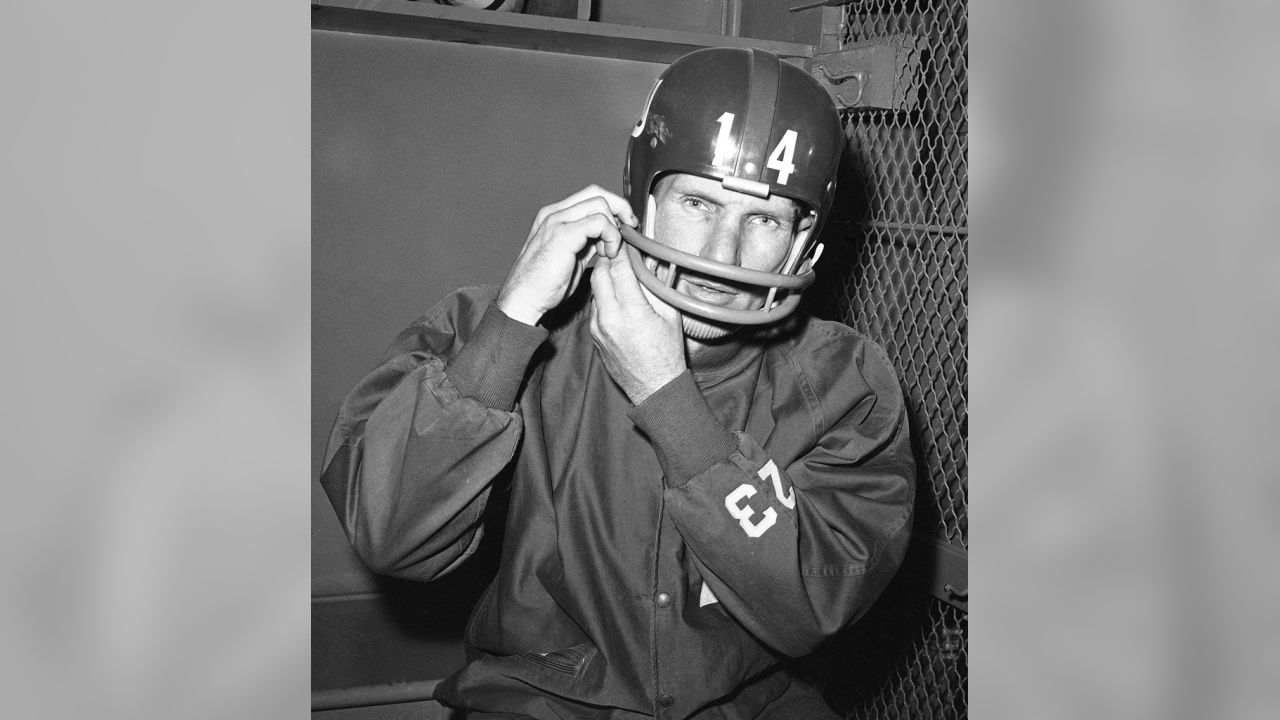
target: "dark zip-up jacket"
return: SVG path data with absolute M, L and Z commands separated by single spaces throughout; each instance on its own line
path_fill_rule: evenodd
M 691 368 L 635 407 L 612 380 L 593 345 L 585 312 L 567 309 L 534 328 L 509 319 L 493 304 L 497 288 L 468 288 L 450 296 L 399 336 L 380 365 L 346 397 L 331 438 L 322 482 L 358 555 L 376 572 L 428 582 L 450 571 L 475 551 L 481 537 L 481 516 L 495 477 L 515 463 L 500 569 L 468 622 L 468 666 L 440 684 L 436 697 L 457 706 L 538 717 L 751 717 L 788 687 L 789 679 L 774 669 L 782 657 L 803 655 L 865 612 L 898 567 L 910 534 L 915 474 L 901 389 L 881 348 L 845 325 L 803 318 L 708 349 L 691 358 Z M 581 309 L 587 292 L 571 300 Z

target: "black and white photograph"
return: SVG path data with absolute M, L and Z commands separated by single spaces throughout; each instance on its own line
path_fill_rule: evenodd
M 529 2 L 521 3 L 316 3 L 312 26 L 313 472 L 312 717 L 318 718 L 816 718 L 965 717 L 967 668 L 967 12 L 963 0 L 913 5 L 715 2 Z
M 455 720 L 572 718 L 954 720 L 1246 720 L 1274 717 L 1280 544 L 1280 382 L 1280 245 L 1276 242 L 1280 120 L 1280 4 L 1263 2 L 913 0 L 111 0 L 7 3 L 0 11 L 0 237 L 4 237 L 4 519 L 0 529 L 0 682 L 6 717 L 120 720 Z

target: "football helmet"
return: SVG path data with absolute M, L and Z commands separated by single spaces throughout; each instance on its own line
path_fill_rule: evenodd
M 814 77 L 772 54 L 755 49 L 709 48 L 691 52 L 672 63 L 655 82 L 629 140 L 624 173 L 623 191 L 645 230 L 641 233 L 623 225 L 622 234 L 639 280 L 651 292 L 680 310 L 711 321 L 739 325 L 756 325 L 776 322 L 796 310 L 801 290 L 813 282 L 813 267 L 823 247 L 814 244 L 834 197 L 836 171 L 845 139 L 834 101 Z M 654 218 L 652 194 L 658 177 L 672 172 L 687 173 L 720 181 L 724 188 L 765 198 L 775 194 L 796 200 L 812 219 L 811 228 L 797 233 L 783 266 L 775 272 L 747 269 L 682 252 L 652 240 Z M 763 307 L 757 310 L 724 309 L 673 289 L 681 269 L 728 281 L 770 289 Z M 669 266 L 664 283 L 645 263 L 641 253 Z

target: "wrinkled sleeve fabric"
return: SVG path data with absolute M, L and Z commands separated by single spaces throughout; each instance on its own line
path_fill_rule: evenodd
M 724 609 L 758 639 L 783 654 L 801 656 L 863 614 L 884 588 L 904 557 L 911 530 L 915 466 L 910 447 L 907 417 L 900 386 L 882 350 L 866 340 L 851 347 L 837 342 L 831 362 L 838 369 L 805 386 L 812 430 L 800 457 L 779 463 L 750 434 L 725 430 L 688 374 L 672 381 L 633 410 L 632 419 L 651 438 L 665 471 L 665 504 L 706 584 Z
M 380 364 L 346 396 L 332 431 L 320 480 L 358 556 L 375 572 L 427 582 L 450 571 L 476 551 L 482 532 L 481 518 L 493 479 L 512 461 L 524 426 L 515 404 L 521 383 L 534 353 L 547 336 L 547 331 L 511 320 L 492 303 L 495 288 L 465 289 L 448 297 L 397 337 Z

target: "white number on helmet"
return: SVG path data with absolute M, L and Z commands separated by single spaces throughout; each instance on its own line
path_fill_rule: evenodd
M 790 176 L 796 170 L 793 162 L 798 135 L 795 130 L 787 130 L 766 161 L 766 168 L 775 170 L 778 174 L 777 183 L 786 185 Z M 724 167 L 730 164 L 735 148 L 732 142 L 731 132 L 735 114 L 725 111 L 716 119 L 719 126 L 712 164 L 718 167 Z
M 732 125 L 735 117 L 734 113 L 724 112 L 717 120 L 720 126 L 719 132 L 717 137 L 712 165 L 719 167 L 729 165 L 734 149 L 731 136 Z
M 783 185 L 787 183 L 790 175 L 796 170 L 793 163 L 797 134 L 795 130 L 787 130 L 780 141 L 767 160 L 766 167 L 778 171 L 778 183 Z

